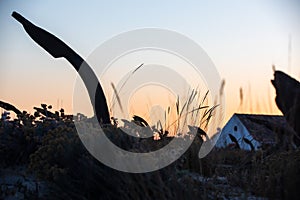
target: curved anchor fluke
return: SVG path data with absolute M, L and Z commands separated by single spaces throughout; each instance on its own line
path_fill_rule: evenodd
M 83 81 L 88 91 L 89 97 L 91 101 L 94 111 L 97 117 L 98 121 L 104 124 L 110 124 L 110 118 L 106 98 L 103 90 L 97 77 L 90 66 L 73 50 L 61 40 L 52 34 L 41 28 L 35 25 L 29 21 L 17 12 L 13 12 L 12 15 L 16 20 L 22 24 L 25 30 L 31 38 L 45 50 L 55 58 L 63 57 L 69 61 L 73 66 L 79 74 Z M 80 66 L 84 66 L 84 70 L 80 70 Z

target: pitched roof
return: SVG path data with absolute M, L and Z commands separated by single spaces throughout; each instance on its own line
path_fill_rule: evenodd
M 266 144 L 275 143 L 276 141 L 276 132 L 281 132 L 286 130 L 290 128 L 289 127 L 284 117 L 285 116 L 275 115 L 269 115 L 247 114 L 234 114 L 237 116 L 247 129 L 254 139 L 258 141 Z

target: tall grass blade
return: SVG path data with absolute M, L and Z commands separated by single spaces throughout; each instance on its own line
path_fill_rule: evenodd
M 111 82 L 111 85 L 115 94 L 118 104 L 122 112 L 123 113 L 124 113 L 120 98 L 118 93 L 116 89 L 114 84 Z

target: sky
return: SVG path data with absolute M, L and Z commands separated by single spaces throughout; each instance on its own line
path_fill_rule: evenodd
M 186 1 L 172 0 L 160 1 L 156 0 L 100 1 L 90 1 L 86 4 L 81 1 L 44 1 L 30 0 L 26 1 L 6 0 L 0 0 L 0 99 L 13 104 L 20 109 L 33 113 L 33 107 L 44 103 L 53 105 L 54 109 L 64 107 L 67 113 L 72 113 L 72 106 L 74 86 L 77 74 L 67 61 L 63 59 L 55 59 L 31 40 L 20 24 L 11 17 L 12 11 L 17 11 L 35 24 L 47 30 L 63 40 L 84 58 L 88 57 L 95 48 L 112 37 L 120 33 L 136 29 L 150 27 L 166 29 L 175 31 L 188 37 L 200 45 L 216 66 L 221 78 L 225 80 L 226 111 L 225 122 L 236 112 L 251 113 L 280 114 L 274 101 L 275 91 L 270 81 L 273 77 L 272 65 L 299 80 L 300 76 L 300 3 L 295 0 L 267 0 L 239 1 L 235 0 L 221 1 Z M 240 88 L 243 88 L 243 104 L 240 106 Z M 289 42 L 291 47 L 289 65 Z

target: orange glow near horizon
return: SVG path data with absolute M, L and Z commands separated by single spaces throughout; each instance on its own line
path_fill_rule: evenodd
M 43 103 L 53 106 L 52 111 L 64 108 L 67 114 L 76 114 L 77 110 L 73 110 L 73 96 L 77 73 L 67 60 L 54 58 L 41 48 L 27 35 L 22 26 L 11 17 L 12 11 L 18 11 L 34 23 L 60 38 L 85 59 L 100 45 L 111 37 L 123 32 L 148 27 L 152 27 L 171 30 L 187 36 L 201 46 L 215 65 L 221 77 L 226 82 L 224 92 L 226 103 L 224 125 L 234 113 L 249 113 L 282 115 L 275 104 L 275 90 L 270 81 L 273 77 L 272 64 L 276 65 L 276 69 L 284 72 L 300 81 L 300 42 L 299 3 L 286 1 L 282 2 L 242 1 L 210 2 L 205 5 L 198 1 L 189 4 L 183 1 L 173 2 L 118 2 L 118 7 L 112 2 L 90 2 L 83 7 L 83 2 L 64 3 L 56 1 L 19 3 L 7 1 L 2 1 L 0 8 L 0 44 L 0 82 L 1 100 L 12 104 L 21 110 L 25 110 L 32 114 L 34 113 L 33 107 L 38 107 Z M 110 108 L 112 94 L 111 83 L 117 84 L 123 75 L 121 68 L 138 66 L 146 61 L 145 52 L 136 52 L 135 57 L 129 57 L 114 63 L 115 68 L 111 68 L 107 72 L 107 79 L 101 79 Z M 151 114 L 154 110 L 147 106 L 146 97 L 132 98 L 130 104 L 137 106 L 128 107 L 129 115 L 141 115 L 151 122 Z M 166 66 L 177 66 L 182 67 L 187 64 L 174 57 L 163 54 Z M 164 100 L 160 108 L 155 108 L 159 114 L 154 118 L 162 118 L 165 110 L 174 101 Z M 184 78 L 193 81 L 198 81 L 197 76 L 184 68 Z M 171 95 L 162 90 L 157 95 Z M 242 103 L 240 96 L 240 87 L 243 92 Z M 147 91 L 151 99 L 155 93 Z M 160 55 L 152 53 L 156 57 Z M 89 101 L 85 99 L 84 104 Z M 150 101 L 155 102 L 155 98 Z M 0 108 L 0 112 L 5 111 Z
M 233 92 L 231 88 L 227 88 L 225 85 L 226 111 L 223 125 L 227 122 L 230 117 L 235 113 L 264 114 L 270 114 L 281 115 L 281 113 L 278 109 L 275 103 L 275 90 L 270 82 L 269 89 L 270 90 L 264 91 L 251 87 L 251 93 L 248 87 L 243 87 L 244 95 L 242 105 L 239 96 L 239 90 Z M 135 95 L 132 96 L 129 103 L 129 121 L 133 115 L 138 115 L 144 117 L 148 121 L 153 123 L 153 118 L 156 120 L 160 119 L 160 121 L 164 123 L 164 113 L 170 105 L 171 113 L 167 123 L 170 123 L 176 119 L 174 112 L 175 108 L 176 97 L 170 93 L 169 93 L 158 87 L 154 90 L 146 87 L 144 93 L 137 91 Z M 54 98 L 58 95 L 48 94 L 54 97 L 49 99 L 38 97 L 40 95 L 36 94 L 34 98 L 26 95 L 22 98 L 13 100 L 1 99 L 14 105 L 21 110 L 25 110 L 32 114 L 34 113 L 33 107 L 39 107 L 42 102 L 53 106 L 53 111 L 58 110 L 62 107 L 64 108 L 66 113 L 70 115 L 73 111 L 72 106 L 72 90 L 65 93 L 70 95 L 63 98 Z M 150 105 L 154 108 L 160 101 L 160 107 L 153 109 L 159 111 L 156 116 L 154 115 Z M 159 100 L 149 95 L 152 94 L 158 94 L 160 98 Z M 38 102 L 37 99 L 44 99 Z M 155 93 L 151 92 L 155 90 Z M 3 109 L 1 109 L 2 113 Z

